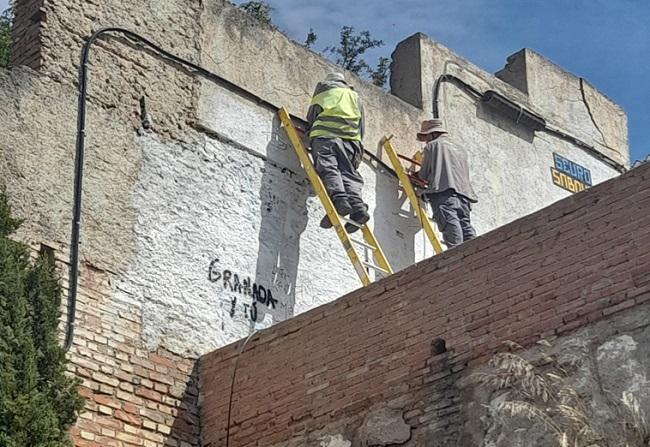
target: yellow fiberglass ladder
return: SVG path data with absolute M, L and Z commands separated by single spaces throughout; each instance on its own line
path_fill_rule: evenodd
M 320 178 L 317 173 L 287 110 L 283 106 L 278 113 L 281 121 L 304 169 L 330 220 L 340 240 L 364 287 L 373 282 L 369 273 L 372 269 L 381 276 L 386 277 L 394 272 L 368 224 L 359 225 L 352 221 L 339 216 Z M 345 222 L 361 228 L 363 235 L 364 241 L 353 239 L 345 229 Z M 363 260 L 354 244 L 372 252 L 376 264 Z
M 435 253 L 439 254 L 443 252 L 442 246 L 433 228 L 433 226 L 420 199 L 417 195 L 414 188 L 414 183 L 418 186 L 426 186 L 426 182 L 416 177 L 411 176 L 407 174 L 400 160 L 400 158 L 419 166 L 422 164 L 419 161 L 409 158 L 397 153 L 393 147 L 391 142 L 392 136 L 382 139 L 383 148 L 386 152 L 397 175 L 400 183 L 414 210 L 432 246 Z

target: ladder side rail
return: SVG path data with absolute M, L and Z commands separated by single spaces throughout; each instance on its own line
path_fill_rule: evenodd
M 389 274 L 393 274 L 394 272 L 387 259 L 382 249 L 373 233 L 367 224 L 362 227 L 363 237 L 367 244 L 375 247 L 373 251 L 374 258 L 376 264 Z

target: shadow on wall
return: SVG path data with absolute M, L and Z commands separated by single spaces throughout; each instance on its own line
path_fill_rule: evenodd
M 200 440 L 199 402 L 198 373 L 198 361 L 196 361 L 192 370 L 187 379 L 185 390 L 178 390 L 170 389 L 170 394 L 181 401 L 177 408 L 177 413 L 174 417 L 174 421 L 171 427 L 171 431 L 168 437 L 166 446 L 170 440 L 176 441 L 175 445 L 181 445 L 200 446 Z M 164 420 L 162 417 L 160 420 L 154 421 L 160 424 L 164 424 Z
M 295 174 L 288 169 L 280 167 L 269 160 L 286 158 L 288 150 L 293 157 L 293 149 L 287 139 L 278 116 L 274 116 L 271 139 L 267 146 L 267 159 L 264 166 L 260 190 L 260 213 L 261 217 L 258 240 L 258 251 L 255 283 L 262 285 L 269 290 L 258 290 L 257 302 L 263 305 L 258 307 L 263 310 L 257 320 L 262 322 L 265 314 L 271 316 L 274 324 L 292 317 L 294 313 L 297 275 L 300 253 L 300 238 L 307 226 L 308 214 L 306 205 L 309 189 L 297 184 Z
M 533 130 L 515 122 L 509 118 L 503 116 L 497 111 L 481 102 L 477 105 L 476 112 L 476 117 L 488 123 L 501 129 L 502 130 L 523 140 L 532 145 L 534 138 L 534 132 Z
M 376 174 L 375 185 L 375 208 L 372 212 L 373 216 L 373 229 L 376 237 L 385 252 L 394 271 L 400 270 L 410 266 L 416 262 L 415 243 L 415 238 L 421 227 L 409 205 L 405 206 L 408 201 L 405 195 L 400 188 L 397 180 L 379 168 L 372 167 Z M 383 159 L 383 148 L 378 141 L 376 148 L 377 156 Z

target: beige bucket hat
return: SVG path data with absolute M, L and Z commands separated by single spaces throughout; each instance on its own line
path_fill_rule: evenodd
M 422 121 L 421 126 L 421 130 L 417 134 L 417 138 L 420 142 L 423 140 L 425 135 L 430 134 L 435 132 L 440 133 L 448 133 L 446 129 L 442 120 L 438 119 L 428 120 Z

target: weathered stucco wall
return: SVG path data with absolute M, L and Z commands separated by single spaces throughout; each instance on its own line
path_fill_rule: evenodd
M 25 219 L 21 232 L 25 239 L 35 242 L 50 242 L 65 246 L 69 244 L 72 203 L 77 98 L 73 87 L 53 82 L 50 78 L 27 69 L 0 70 L 0 95 L 3 99 L 0 109 L 0 121 L 4 124 L 0 139 L 2 183 L 6 184 L 15 212 Z M 140 153 L 135 144 L 135 135 L 127 117 L 117 111 L 91 105 L 88 111 L 88 131 L 82 242 L 82 260 L 98 268 L 116 272 L 124 269 L 134 253 L 134 237 L 132 229 L 135 219 L 135 212 L 129 197 L 139 170 Z
M 506 67 L 495 75 L 526 93 L 536 108 L 552 122 L 559 124 L 570 133 L 595 147 L 604 154 L 624 164 L 629 165 L 627 118 L 621 107 L 614 103 L 585 80 L 568 72 L 531 49 L 524 49 L 509 57 Z
M 443 74 L 454 75 L 481 91 L 494 90 L 520 105 L 543 117 L 550 126 L 576 137 L 619 164 L 629 167 L 629 154 L 627 130 L 627 119 L 623 110 L 583 79 L 568 72 L 532 50 L 524 49 L 508 57 L 506 67 L 493 76 L 422 34 L 417 33 L 399 44 L 393 54 L 394 69 L 391 75 L 391 89 L 394 94 L 430 113 L 433 109 L 435 81 Z M 454 113 L 448 110 L 456 97 L 450 90 L 459 90 L 457 85 L 445 83 L 439 99 L 438 107 L 441 117 L 448 121 L 467 121 L 471 115 Z M 522 127 L 513 123 L 505 127 L 512 132 Z M 481 106 L 476 107 L 476 116 L 481 118 Z M 410 70 L 408 66 L 419 66 L 422 71 Z M 536 146 L 531 134 L 531 146 Z M 534 136 L 538 136 L 544 132 L 539 132 Z
M 194 0 L 184 0 L 128 2 L 114 1 L 92 2 L 81 0 L 68 0 L 64 1 L 42 0 L 40 22 L 43 24 L 38 41 L 40 60 L 39 70 L 58 82 L 76 85 L 81 51 L 86 37 L 103 27 L 122 27 L 140 34 L 175 54 L 194 62 L 199 60 L 200 33 L 197 25 L 201 9 L 200 1 Z M 142 48 L 121 37 L 106 35 L 92 48 L 89 67 L 91 87 L 89 93 L 91 99 L 107 108 L 118 110 L 122 116 L 129 116 L 135 129 L 139 126 L 140 116 L 139 99 L 145 96 L 148 109 L 158 132 L 166 137 L 181 139 L 186 137 L 181 130 L 196 120 L 193 105 L 198 94 L 196 80 L 171 63 L 148 55 Z M 14 60 L 17 65 L 24 63 L 21 57 L 15 55 Z
M 548 205 L 570 194 L 552 183 L 551 168 L 554 164 L 553 154 L 556 153 L 590 169 L 594 185 L 619 174 L 616 170 L 574 144 L 549 133 L 533 130 L 507 117 L 468 93 L 453 82 L 445 82 L 441 84 L 438 106 L 440 116 L 444 119 L 452 141 L 469 152 L 472 179 L 480 201 L 474 207 L 473 218 L 480 233 L 491 230 Z M 594 129 L 592 122 L 576 118 L 574 111 L 567 109 L 562 99 L 551 95 L 544 101 L 557 101 L 559 111 L 548 116 L 537 96 L 528 96 L 421 34 L 416 34 L 399 44 L 393 55 L 394 65 L 391 81 L 392 92 L 431 113 L 435 82 L 443 73 L 456 76 L 482 92 L 494 90 L 566 129 L 580 125 L 583 131 L 579 137 Z M 556 87 L 546 78 L 535 80 L 535 86 Z M 618 110 L 609 117 L 624 127 L 626 120 L 617 120 Z M 422 65 L 421 73 L 408 69 L 412 65 Z M 627 163 L 627 142 L 621 151 Z M 577 107 L 586 110 L 581 100 Z M 562 72 L 567 79 L 572 75 Z

